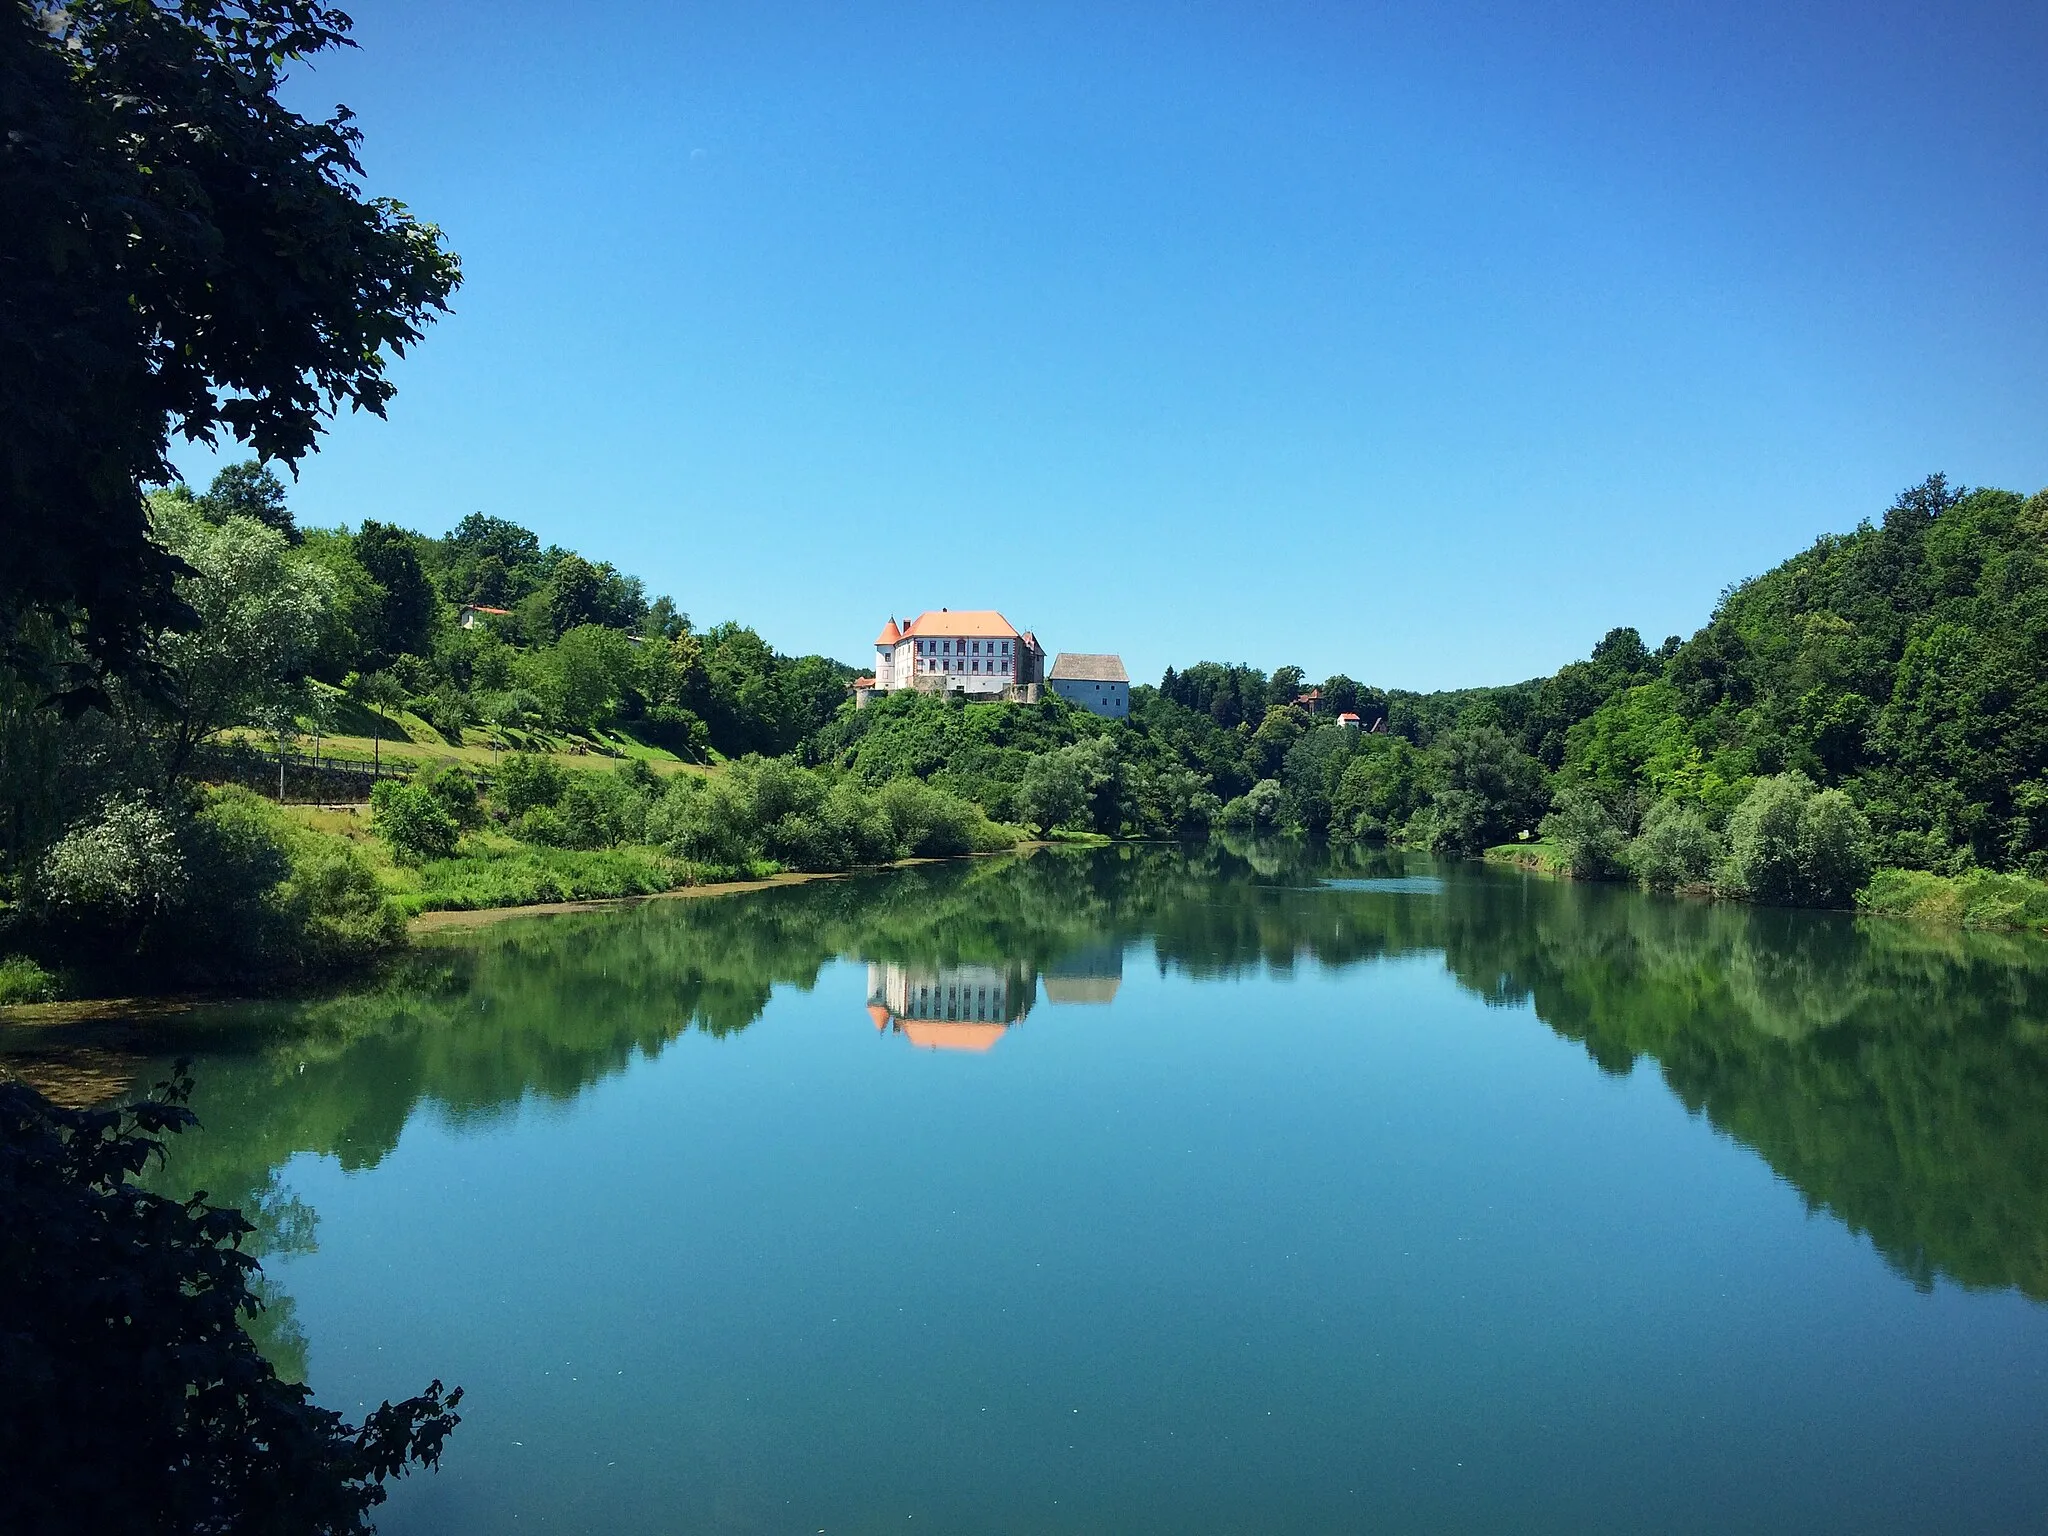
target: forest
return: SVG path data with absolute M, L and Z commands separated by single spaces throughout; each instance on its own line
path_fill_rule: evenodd
M 94 705 L 56 709 L 38 680 L 77 656 L 56 627 L 1 679 L 0 996 L 19 999 L 111 984 L 276 979 L 350 967 L 402 943 L 403 917 L 418 910 L 650 893 L 699 880 L 868 866 L 910 856 L 1001 850 L 1028 836 L 1197 840 L 1216 830 L 1402 846 L 1766 903 L 1915 910 L 1991 924 L 2035 925 L 2048 917 L 2048 703 L 2039 662 L 2048 644 L 2048 495 L 1951 488 L 1939 475 L 1907 490 L 1882 515 L 1727 590 L 1700 631 L 1652 646 L 1619 627 L 1551 677 L 1430 695 L 1276 668 L 1199 661 L 1134 690 L 1128 719 L 1104 721 L 1052 697 L 1034 707 L 901 693 L 855 709 L 840 662 L 784 655 L 737 622 L 704 629 L 634 576 L 478 512 L 436 537 L 382 523 L 300 529 L 275 472 L 251 462 L 228 467 L 201 493 L 176 485 L 150 495 L 151 530 L 185 568 L 176 588 L 194 618 L 152 636 L 154 675 L 103 675 Z M 451 747 L 481 740 L 494 750 L 485 764 L 413 764 L 377 785 L 367 818 L 280 805 L 219 780 L 207 748 L 227 735 L 277 741 L 335 731 L 396 736 L 404 713 Z

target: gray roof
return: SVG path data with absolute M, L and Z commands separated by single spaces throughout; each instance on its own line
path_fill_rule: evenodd
M 1081 681 L 1128 682 L 1128 676 L 1119 655 L 1111 653 L 1059 653 L 1049 673 L 1049 679 L 1056 681 Z

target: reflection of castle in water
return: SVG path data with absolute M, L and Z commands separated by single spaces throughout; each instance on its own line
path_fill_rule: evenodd
M 1037 998 L 1039 974 L 1028 960 L 995 964 L 907 965 L 896 962 L 868 963 L 868 1013 L 878 1031 L 896 1030 L 919 1047 L 942 1050 L 987 1051 L 1030 1012 Z M 1108 1004 L 1116 996 L 1122 969 L 1122 946 L 1102 945 L 1074 953 L 1049 966 L 1044 977 L 1046 1002 L 1053 1004 Z
M 1123 945 L 1112 940 L 1066 954 L 1047 966 L 1043 979 L 1045 997 L 1048 1003 L 1056 1005 L 1106 1005 L 1113 1001 L 1120 986 L 1123 962 Z
M 918 1046 L 934 1049 L 986 1051 L 1030 1011 L 1036 996 L 1036 972 L 1025 962 L 929 966 L 870 961 L 868 969 L 869 1015 L 879 1031 L 894 1028 Z

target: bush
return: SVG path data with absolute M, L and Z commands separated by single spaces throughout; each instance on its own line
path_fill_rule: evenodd
M 678 857 L 718 869 L 745 869 L 765 859 L 804 871 L 830 871 L 888 862 L 908 855 L 941 856 L 1014 847 L 1017 833 L 991 823 L 976 806 L 935 787 L 908 779 L 894 781 L 871 793 L 850 780 L 833 784 L 824 776 L 789 762 L 749 757 L 709 780 L 678 775 L 646 812 L 645 835 Z
M 566 775 L 563 769 L 550 759 L 536 754 L 520 753 L 506 757 L 497 770 L 491 792 L 493 803 L 510 818 L 517 819 L 534 806 L 553 806 L 560 798 L 566 786 Z
M 405 941 L 404 920 L 398 908 L 385 894 L 370 866 L 353 848 L 340 844 L 297 860 L 283 896 L 285 908 L 295 916 L 301 963 L 310 969 L 329 971 L 350 968 L 401 946 Z
M 536 805 L 526 810 L 515 825 L 515 834 L 519 839 L 545 847 L 566 848 L 572 846 L 572 833 L 566 818 L 551 805 Z
M 1727 843 L 1711 826 L 1698 806 L 1674 801 L 1660 801 L 1649 810 L 1639 836 L 1627 848 L 1627 863 L 1638 879 L 1651 889 L 1668 890 L 1683 887 L 1701 887 L 1710 884 L 1727 855 Z
M 149 922 L 182 904 L 187 884 L 186 862 L 173 819 L 163 808 L 134 796 L 114 796 L 105 801 L 95 816 L 71 828 L 49 850 L 38 869 L 37 894 L 46 919 L 61 931 L 76 938 L 133 941 Z
M 1801 809 L 1798 826 L 1798 847 L 1804 899 L 1815 906 L 1842 907 L 1850 905 L 1856 892 L 1869 880 L 1871 869 L 1872 832 L 1866 817 L 1841 790 L 1829 789 L 1814 795 Z
M 1954 878 L 1919 870 L 1885 869 L 1877 871 L 1856 897 L 1856 907 L 1867 912 L 1914 917 L 1972 928 L 2048 930 L 2048 883 L 2026 877 L 1976 870 Z
M 1795 905 L 1843 906 L 1869 878 L 1873 837 L 1867 820 L 1841 790 L 1817 791 L 1803 774 L 1790 773 L 1758 780 L 1730 818 L 1726 884 L 1754 900 Z
M 1284 819 L 1286 808 L 1285 791 L 1277 780 L 1267 779 L 1258 782 L 1244 795 L 1235 798 L 1223 805 L 1217 815 L 1217 825 L 1229 830 L 1253 832 L 1267 832 L 1277 829 Z
M 21 955 L 10 955 L 0 959 L 0 1005 L 49 1001 L 56 998 L 58 991 L 57 978 L 32 959 Z
M 446 764 L 437 767 L 416 778 L 413 782 L 432 796 L 463 830 L 473 830 L 481 825 L 484 818 L 476 779 L 470 771 L 460 765 Z
M 246 1329 L 263 1304 L 253 1285 L 260 1266 L 241 1246 L 253 1229 L 238 1211 L 153 1194 L 137 1181 L 162 1154 L 164 1138 L 193 1124 L 182 1065 L 178 1077 L 139 1103 L 112 1112 L 60 1109 L 20 1083 L 0 1083 L 0 1208 L 9 1214 L 8 1240 L 0 1245 L 0 1352 L 8 1388 L 0 1397 L 0 1529 L 12 1531 L 262 1531 L 291 1536 L 363 1531 L 388 1479 L 415 1465 L 434 1467 L 462 1396 L 434 1382 L 418 1398 L 379 1407 L 358 1427 L 312 1402 L 310 1389 L 281 1379 Z
M 411 863 L 452 855 L 459 841 L 460 827 L 438 798 L 420 785 L 385 780 L 375 787 L 372 797 L 372 828 L 388 842 L 400 860 Z
M 436 694 L 425 702 L 423 715 L 450 746 L 463 745 L 465 727 L 475 718 L 469 702 L 461 693 L 444 691 Z
M 1557 850 L 1560 867 L 1576 879 L 1600 880 L 1617 878 L 1626 871 L 1627 838 L 1607 806 L 1585 785 L 1570 785 L 1558 793 L 1553 809 L 1540 823 L 1540 836 Z

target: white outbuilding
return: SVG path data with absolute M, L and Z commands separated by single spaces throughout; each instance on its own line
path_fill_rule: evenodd
M 1105 718 L 1122 719 L 1128 715 L 1130 696 L 1128 675 L 1119 655 L 1105 653 L 1059 653 L 1047 678 L 1050 689 L 1066 700 Z

